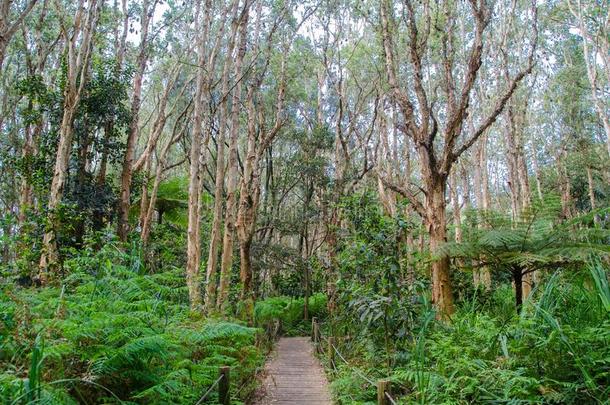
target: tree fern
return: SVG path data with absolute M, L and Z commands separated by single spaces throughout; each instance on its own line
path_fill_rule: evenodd
M 464 259 L 461 263 L 475 263 L 479 266 L 490 266 L 497 270 L 509 272 L 516 287 L 516 307 L 520 308 L 522 303 L 521 288 L 524 275 L 538 270 L 571 269 L 582 267 L 593 257 L 610 257 L 610 230 L 597 227 L 591 227 L 593 215 L 608 215 L 610 209 L 601 210 L 561 223 L 557 221 L 560 205 L 554 197 L 535 204 L 514 221 L 504 214 L 486 212 L 471 216 L 472 224 L 481 224 L 485 226 L 470 226 L 465 229 L 463 243 L 448 243 L 440 252 Z

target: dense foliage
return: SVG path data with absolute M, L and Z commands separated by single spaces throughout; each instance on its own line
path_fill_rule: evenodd
M 109 241 L 99 252 L 77 256 L 66 263 L 69 274 L 60 286 L 41 289 L 4 287 L 0 295 L 2 317 L 0 327 L 0 402 L 9 404 L 30 403 L 66 404 L 77 403 L 177 403 L 194 404 L 217 378 L 219 366 L 234 366 L 232 375 L 234 398 L 246 398 L 256 386 L 251 378 L 263 359 L 261 349 L 256 345 L 257 329 L 221 320 L 206 319 L 189 312 L 187 295 L 181 269 L 167 267 L 161 272 L 150 274 L 143 266 L 136 252 L 122 253 L 117 244 Z M 213 403 L 215 390 L 206 403 Z
M 394 395 L 403 403 L 476 403 L 483 402 L 604 403 L 610 392 L 610 333 L 610 296 L 607 263 L 594 257 L 607 251 L 608 234 L 601 229 L 582 230 L 575 234 L 549 226 L 550 217 L 557 219 L 551 198 L 544 213 L 531 212 L 528 227 L 502 228 L 502 220 L 496 216 L 495 226 L 482 231 L 474 225 L 468 228 L 472 233 L 463 244 L 452 244 L 446 248 L 461 252 L 474 251 L 489 258 L 484 264 L 492 269 L 493 289 L 473 286 L 470 266 L 456 266 L 453 275 L 455 284 L 460 286 L 457 311 L 448 323 L 435 320 L 424 273 L 418 271 L 414 290 L 401 285 L 398 252 L 388 247 L 395 244 L 404 221 L 385 218 L 375 200 L 367 194 L 350 198 L 346 203 L 350 208 L 348 219 L 351 239 L 346 239 L 339 261 L 339 308 L 333 325 L 325 323 L 324 334 L 338 336 L 339 348 L 350 364 L 337 359 L 335 371 L 328 363 L 335 397 L 343 403 L 364 403 L 376 401 L 376 387 L 370 383 L 382 378 L 391 378 Z M 507 269 L 514 265 L 533 266 L 540 271 L 538 286 L 527 298 L 521 311 L 515 312 L 514 294 Z M 584 222 L 590 217 L 569 224 L 571 229 Z M 574 240 L 575 235 L 588 235 L 586 239 Z M 421 256 L 423 262 L 431 259 Z
M 232 366 L 231 399 L 250 401 L 266 352 L 279 335 L 308 335 L 313 316 L 342 353 L 328 369 L 336 399 L 342 403 L 374 402 L 376 378 L 391 378 L 396 399 L 403 403 L 608 403 L 610 396 L 609 310 L 610 221 L 610 7 L 607 0 L 76 0 L 0 0 L 0 403 L 14 405 L 44 403 L 192 403 L 217 402 L 214 386 L 219 366 Z
M 308 335 L 311 331 L 311 324 L 310 320 L 304 317 L 305 298 L 281 297 L 271 297 L 256 303 L 254 310 L 254 319 L 255 323 L 269 331 L 274 335 L 297 336 Z M 308 316 L 322 320 L 327 316 L 326 311 L 327 299 L 325 295 L 318 293 L 308 299 Z

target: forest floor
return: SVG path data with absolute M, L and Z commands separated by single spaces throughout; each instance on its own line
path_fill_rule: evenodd
M 313 347 L 308 337 L 286 337 L 280 339 L 272 356 L 266 366 L 264 382 L 259 397 L 253 404 L 257 405 L 284 404 L 303 405 L 307 404 L 316 405 L 332 405 L 328 383 L 323 369 L 318 360 L 314 355 Z

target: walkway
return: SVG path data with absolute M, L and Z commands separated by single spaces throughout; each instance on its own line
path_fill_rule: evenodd
M 295 337 L 291 338 L 281 338 L 278 343 L 272 360 L 267 363 L 266 370 L 266 377 L 264 383 L 264 397 L 255 402 L 256 405 L 286 405 L 290 404 L 295 405 L 328 405 L 332 404 L 327 380 L 322 367 L 313 352 L 313 347 L 309 338 L 303 337 Z

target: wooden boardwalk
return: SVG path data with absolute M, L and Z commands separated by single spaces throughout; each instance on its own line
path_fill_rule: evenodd
M 255 405 L 268 405 L 272 404 L 283 405 L 303 405 L 307 404 L 316 405 L 331 405 L 332 403 L 327 380 L 324 371 L 314 353 L 310 339 L 305 337 L 295 337 L 291 338 L 281 338 L 278 343 L 273 358 L 267 363 L 266 372 L 261 398 L 255 401 Z

